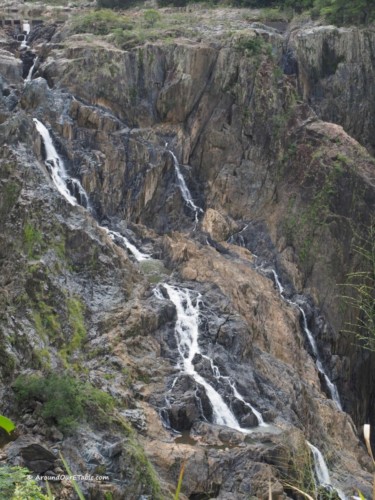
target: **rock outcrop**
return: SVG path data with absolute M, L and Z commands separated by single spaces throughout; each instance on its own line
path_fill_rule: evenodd
M 289 40 L 290 46 L 294 48 L 298 65 L 300 89 L 304 97 L 323 120 L 340 124 L 352 136 L 374 153 L 374 87 L 368 83 L 374 80 L 374 60 L 375 36 L 373 29 L 343 28 L 338 28 L 334 26 L 318 26 L 305 29 L 296 29 L 291 35 Z
M 353 311 L 342 313 L 337 286 L 349 271 L 360 267 L 361 259 L 352 253 L 356 232 L 364 236 L 375 208 L 374 160 L 357 139 L 372 150 L 370 123 L 374 109 L 356 115 L 373 91 L 364 87 L 335 96 L 335 90 L 347 73 L 364 83 L 371 73 L 371 32 L 324 27 L 292 31 L 287 42 L 276 30 L 245 21 L 233 10 L 234 34 L 225 27 L 211 40 L 206 34 L 136 44 L 127 51 L 114 45 L 112 38 L 72 34 L 72 27 L 42 27 L 30 38 L 39 57 L 37 76 L 23 87 L 22 68 L 13 56 L 0 53 L 0 153 L 1 375 L 0 392 L 4 405 L 3 412 L 16 420 L 19 436 L 2 450 L 1 460 L 28 466 L 33 471 L 59 473 L 62 466 L 57 451 L 67 457 L 74 473 L 107 475 L 107 483 L 81 483 L 88 498 L 103 498 L 106 491 L 116 498 L 167 498 L 175 489 L 181 464 L 186 463 L 182 498 L 267 498 L 270 478 L 273 498 L 286 498 L 293 493 L 287 484 L 315 493 L 313 465 L 306 439 L 320 448 L 328 462 L 333 485 L 347 493 L 371 491 L 370 463 L 355 427 L 374 417 L 370 409 L 373 398 L 371 356 L 352 346 L 353 339 L 341 332 Z M 23 409 L 13 382 L 20 374 L 49 376 L 66 373 L 111 396 L 114 406 L 104 421 L 101 411 L 88 413 L 70 435 L 56 428 L 42 411 L 44 400 Z M 195 306 L 199 303 L 199 344 L 191 365 L 198 378 L 180 370 L 182 349 L 176 334 L 179 314 L 163 282 L 191 292 Z M 45 124 L 70 176 L 80 180 L 90 199 L 90 210 L 69 204 L 54 187 L 45 159 L 46 147 L 34 126 L 33 117 Z M 198 377 L 214 389 L 240 425 L 237 429 L 215 424 L 213 404 Z M 345 411 L 338 409 L 306 335 L 299 305 L 313 334 L 324 370 L 337 385 Z M 115 229 L 153 258 L 137 262 L 105 228 Z M 70 498 L 69 482 L 56 486 L 60 498 Z M 283 75 L 286 51 L 294 62 Z M 259 411 L 267 425 L 259 427 Z M 364 54 L 356 54 L 356 46 L 363 46 Z M 358 66 L 349 66 L 358 55 Z

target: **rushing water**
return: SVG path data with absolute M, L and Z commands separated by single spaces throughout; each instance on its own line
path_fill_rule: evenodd
M 290 304 L 298 308 L 301 314 L 303 323 L 303 329 L 305 333 L 310 345 L 314 355 L 316 359 L 316 365 L 319 372 L 324 378 L 326 384 L 331 397 L 334 402 L 335 402 L 338 409 L 342 411 L 341 403 L 338 391 L 336 385 L 331 381 L 323 367 L 319 354 L 316 342 L 314 338 L 312 333 L 308 327 L 306 315 L 303 309 L 300 305 L 295 302 L 289 300 L 284 297 L 284 289 L 275 270 L 273 268 L 272 271 L 275 281 L 278 290 L 283 299 Z
M 27 76 L 25 80 L 25 82 L 27 82 L 31 81 L 34 69 L 38 59 L 38 57 L 35 57 L 33 64 L 30 68 L 30 69 Z
M 29 21 L 25 20 L 22 25 L 22 31 L 24 35 L 24 37 L 21 43 L 21 48 L 26 48 L 27 46 L 27 39 L 31 29 Z
M 331 481 L 328 469 L 323 456 L 319 449 L 307 441 L 307 443 L 313 455 L 315 472 L 318 483 L 323 486 L 331 486 Z
M 175 328 L 176 338 L 180 359 L 179 367 L 187 374 L 191 376 L 200 385 L 204 388 L 212 407 L 214 418 L 214 422 L 219 425 L 227 426 L 240 431 L 240 426 L 237 420 L 218 392 L 200 375 L 196 371 L 193 362 L 195 355 L 200 353 L 198 342 L 199 332 L 199 306 L 201 299 L 201 295 L 197 293 L 194 306 L 190 290 L 174 287 L 165 283 L 164 285 L 170 299 L 176 307 L 177 315 L 177 319 Z
M 231 244 L 236 244 L 241 247 L 246 247 L 245 241 L 243 236 L 242 235 L 243 232 L 246 231 L 249 225 L 250 224 L 246 224 L 244 228 L 240 231 L 232 235 L 228 238 L 227 242 Z M 235 243 L 235 236 L 239 241 L 238 243 Z
M 88 196 L 81 184 L 79 180 L 71 177 L 67 173 L 63 162 L 55 148 L 51 136 L 47 128 L 38 120 L 34 118 L 34 122 L 37 129 L 43 140 L 45 151 L 45 164 L 57 189 L 68 202 L 73 206 L 80 205 L 85 208 L 90 209 Z M 124 236 L 117 232 L 101 226 L 113 241 L 118 241 L 120 246 L 125 246 L 134 256 L 137 261 L 147 260 L 150 256 L 141 252 Z
M 334 487 L 332 483 L 327 465 L 321 452 L 317 447 L 306 441 L 312 453 L 314 461 L 314 466 L 315 474 L 318 485 L 324 487 L 337 493 L 341 500 L 346 500 L 347 498 L 345 494 L 339 489 Z
M 248 429 L 242 428 L 235 416 L 216 389 L 203 378 L 195 369 L 193 362 L 194 357 L 198 354 L 210 361 L 213 374 L 216 380 L 225 379 L 229 384 L 232 390 L 234 397 L 243 402 L 256 416 L 260 424 L 265 425 L 261 414 L 248 403 L 246 403 L 235 387 L 234 383 L 227 377 L 222 377 L 218 369 L 209 357 L 201 353 L 198 342 L 199 336 L 199 320 L 200 314 L 201 294 L 195 292 L 193 297 L 193 292 L 187 289 L 181 288 L 167 284 L 163 284 L 169 298 L 176 307 L 177 315 L 177 319 L 175 329 L 176 340 L 180 357 L 178 366 L 182 372 L 188 374 L 195 380 L 197 384 L 203 387 L 212 406 L 214 423 L 226 426 L 242 432 L 252 432 Z M 160 291 L 157 287 L 154 291 L 155 296 L 161 300 L 166 300 Z
M 126 247 L 133 255 L 137 261 L 141 261 L 151 259 L 150 255 L 142 253 L 142 252 L 138 250 L 136 246 L 131 243 L 126 237 L 117 232 L 104 227 L 103 227 L 111 239 L 116 243 L 116 240 L 120 241 L 122 245 Z
M 51 137 L 46 127 L 38 120 L 35 117 L 33 120 L 37 129 L 43 140 L 45 151 L 45 164 L 57 189 L 60 193 L 70 204 L 74 206 L 78 204 L 77 200 L 73 195 L 68 188 L 68 183 L 71 179 L 66 172 L 64 164 L 57 152 L 55 148 Z M 84 192 L 83 187 L 82 190 Z
M 201 208 L 196 205 L 193 200 L 190 192 L 187 186 L 184 178 L 179 167 L 179 163 L 176 156 L 172 151 L 168 150 L 172 157 L 180 191 L 187 205 L 194 212 L 196 225 L 198 223 L 198 219 L 199 213 L 203 212 Z

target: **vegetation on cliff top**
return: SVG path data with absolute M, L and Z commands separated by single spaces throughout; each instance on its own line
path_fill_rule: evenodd
M 216 0 L 212 0 L 207 2 L 210 6 L 215 5 L 230 5 L 236 7 L 259 8 L 264 8 L 275 7 L 283 9 L 291 9 L 298 13 L 311 9 L 314 15 L 321 16 L 327 19 L 327 21 L 337 24 L 348 24 L 352 23 L 367 24 L 375 21 L 375 5 L 373 0 L 357 0 L 354 2 L 351 0 L 254 0 L 230 0 L 223 2 Z M 134 6 L 137 2 L 133 0 L 97 0 L 97 6 L 102 8 L 125 9 Z M 199 3 L 200 0 L 158 0 L 158 5 L 161 7 L 172 5 L 178 7 L 183 7 L 192 3 Z

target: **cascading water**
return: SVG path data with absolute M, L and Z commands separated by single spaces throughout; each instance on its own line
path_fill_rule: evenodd
M 329 472 L 323 456 L 319 449 L 307 441 L 307 444 L 311 450 L 314 460 L 314 465 L 316 477 L 319 485 L 326 486 L 331 486 L 331 482 Z
M 251 432 L 247 429 L 242 428 L 234 415 L 221 396 L 201 375 L 196 372 L 193 362 L 194 357 L 198 354 L 210 361 L 213 374 L 218 381 L 221 378 L 226 379 L 230 383 L 234 396 L 241 401 L 253 411 L 257 418 L 260 424 L 264 424 L 261 414 L 254 409 L 250 404 L 246 403 L 233 384 L 228 377 L 221 377 L 218 369 L 207 355 L 203 355 L 200 351 L 198 343 L 199 333 L 199 322 L 201 295 L 197 293 L 195 299 L 195 304 L 193 303 L 192 292 L 189 290 L 166 284 L 163 285 L 170 299 L 176 307 L 177 317 L 175 332 L 180 359 L 178 366 L 183 372 L 191 376 L 199 385 L 203 387 L 211 404 L 213 412 L 214 423 L 226 426 L 242 432 Z M 154 293 L 157 298 L 161 300 L 165 300 L 160 290 L 155 289 Z
M 180 359 L 179 367 L 187 374 L 191 376 L 199 385 L 203 386 L 205 390 L 212 407 L 214 418 L 214 422 L 219 425 L 227 426 L 237 430 L 241 430 L 239 423 L 218 392 L 209 384 L 205 381 L 203 377 L 196 372 L 193 362 L 194 356 L 200 353 L 198 342 L 199 330 L 199 307 L 201 295 L 197 294 L 195 306 L 193 303 L 190 290 L 182 289 L 165 284 L 164 285 L 170 299 L 176 307 L 177 315 L 177 320 L 175 328 L 176 337 Z
M 210 357 L 206 355 L 201 354 L 203 358 L 207 359 L 209 361 L 214 377 L 218 380 L 222 380 L 227 383 L 230 387 L 232 391 L 235 398 L 240 401 L 251 410 L 256 417 L 258 421 L 258 426 L 269 426 L 264 421 L 262 416 L 260 412 L 253 407 L 250 403 L 246 402 L 236 388 L 234 382 L 229 378 L 231 377 L 221 375 L 219 368 L 215 365 Z
M 30 25 L 29 21 L 25 20 L 24 20 L 22 25 L 22 29 L 24 33 L 26 33 L 27 36 L 30 32 Z
M 147 260 L 151 258 L 149 255 L 145 254 L 138 250 L 136 246 L 131 243 L 126 237 L 115 231 L 107 229 L 108 228 L 103 227 L 111 239 L 116 243 L 116 239 L 121 242 L 121 244 L 125 246 L 133 255 L 137 261 L 142 261 Z
M 249 224 L 246 224 L 244 228 L 240 231 L 234 235 L 234 234 L 228 238 L 227 242 L 231 244 L 234 244 L 235 240 L 235 235 L 239 240 L 238 246 L 245 247 L 245 242 L 244 238 L 241 233 L 243 233 L 248 228 Z
M 288 303 L 298 308 L 301 314 L 303 322 L 303 329 L 305 333 L 310 345 L 314 355 L 316 359 L 316 365 L 319 372 L 323 376 L 329 392 L 332 399 L 335 402 L 338 409 L 342 411 L 342 407 L 340 399 L 336 385 L 331 381 L 325 371 L 319 356 L 318 348 L 317 347 L 316 342 L 311 332 L 308 327 L 306 315 L 302 307 L 298 304 L 284 297 L 284 289 L 275 270 L 271 269 L 273 274 L 277 288 L 282 298 Z
M 21 48 L 26 48 L 27 46 L 27 39 L 30 32 L 31 27 L 29 22 L 25 20 L 22 25 L 22 29 L 24 37 L 21 43 Z
M 31 81 L 34 69 L 36 64 L 38 60 L 38 57 L 35 57 L 33 64 L 30 68 L 30 69 L 27 76 L 25 80 L 25 82 L 27 82 Z
M 258 421 L 258 425 L 265 427 L 269 425 L 264 422 L 264 421 L 262 416 L 260 412 L 254 408 L 251 404 L 245 401 L 236 388 L 234 383 L 232 381 L 228 381 L 232 389 L 235 398 L 239 400 L 246 406 L 251 409 L 252 412 L 256 417 Z
M 199 213 L 203 213 L 203 210 L 195 204 L 193 200 L 190 192 L 187 186 L 184 178 L 179 167 L 179 163 L 174 153 L 170 150 L 167 151 L 171 154 L 173 160 L 176 174 L 178 182 L 179 187 L 182 195 L 187 205 L 191 208 L 195 215 L 195 223 L 198 224 L 198 219 Z
M 328 489 L 336 492 L 341 500 L 346 500 L 346 496 L 341 490 L 334 487 L 332 483 L 327 465 L 321 452 L 318 448 L 313 445 L 308 441 L 306 442 L 312 453 L 314 462 L 314 466 L 316 478 L 318 485 Z
M 38 120 L 35 118 L 33 119 L 37 129 L 43 140 L 46 155 L 45 162 L 47 168 L 57 189 L 72 206 L 79 205 L 85 208 L 90 209 L 88 196 L 78 179 L 73 178 L 68 175 L 63 162 L 61 158 L 58 154 L 53 144 L 52 138 L 47 128 Z M 150 256 L 141 252 L 124 236 L 117 232 L 101 226 L 104 229 L 111 239 L 116 242 L 116 240 L 120 242 L 120 246 L 125 246 L 134 256 L 137 261 L 147 260 Z
M 77 199 L 72 194 L 68 188 L 68 183 L 71 179 L 66 172 L 64 164 L 57 152 L 53 144 L 53 142 L 48 130 L 40 121 L 35 118 L 33 120 L 37 130 L 42 137 L 45 149 L 45 164 L 57 189 L 70 204 L 74 206 L 78 204 Z M 88 199 L 86 194 L 86 207 L 88 204 Z M 83 194 L 85 192 L 81 186 Z

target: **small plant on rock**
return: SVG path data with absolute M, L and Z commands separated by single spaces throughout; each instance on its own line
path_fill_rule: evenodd
M 100 421 L 108 420 L 107 412 L 113 408 L 113 400 L 109 395 L 93 387 L 91 384 L 82 382 L 69 375 L 62 376 L 51 374 L 52 375 L 42 377 L 36 376 L 27 377 L 23 376 L 18 377 L 14 384 L 14 388 L 19 405 L 23 408 L 35 405 L 35 401 L 42 403 L 40 414 L 48 424 L 55 425 L 64 433 L 70 433 L 80 421 L 94 417 Z

